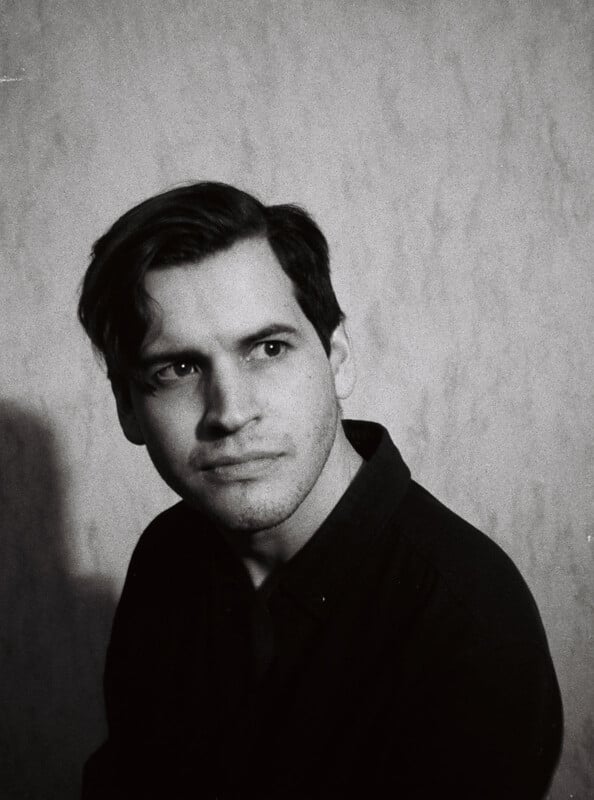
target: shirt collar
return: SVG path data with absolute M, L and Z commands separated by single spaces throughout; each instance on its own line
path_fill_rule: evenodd
M 410 472 L 385 428 L 376 423 L 344 419 L 343 426 L 348 439 L 364 460 L 356 476 L 336 506 L 315 534 L 279 571 L 273 592 L 280 591 L 285 592 L 317 618 L 324 619 L 329 610 L 356 575 L 359 566 L 371 549 L 377 547 L 377 538 L 405 495 L 410 482 Z

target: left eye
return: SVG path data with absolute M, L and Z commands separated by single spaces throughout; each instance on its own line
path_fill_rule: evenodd
M 287 350 L 287 344 L 281 341 L 270 340 L 268 341 L 260 342 L 253 347 L 249 355 L 249 360 L 262 360 L 271 359 L 282 355 Z

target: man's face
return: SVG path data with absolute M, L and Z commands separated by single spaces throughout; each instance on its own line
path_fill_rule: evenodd
M 249 239 L 195 264 L 150 270 L 145 279 L 145 289 L 157 304 L 155 319 L 145 339 L 140 356 L 141 371 L 149 390 L 131 382 L 129 403 L 118 396 L 120 419 L 130 441 L 145 443 L 158 472 L 179 495 L 229 529 L 254 531 L 273 527 L 287 520 L 306 500 L 329 468 L 339 422 L 338 397 L 347 396 L 351 387 L 344 365 L 348 360 L 348 345 L 341 327 L 333 335 L 331 352 L 328 358 L 316 332 L 297 303 L 291 281 L 282 270 L 265 239 Z

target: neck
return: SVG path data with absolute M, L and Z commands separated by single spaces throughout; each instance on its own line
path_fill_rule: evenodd
M 258 587 L 268 579 L 279 565 L 287 561 L 300 550 L 319 528 L 334 508 L 345 492 L 359 469 L 362 459 L 349 442 L 340 423 L 337 427 L 336 437 L 327 461 L 317 481 L 307 497 L 289 518 L 277 526 L 264 530 L 254 532 L 251 536 L 231 537 L 227 534 L 226 538 L 243 562 L 255 586 Z

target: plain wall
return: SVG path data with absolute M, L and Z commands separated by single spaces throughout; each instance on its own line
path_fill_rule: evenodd
M 100 677 L 110 621 L 133 545 L 152 516 L 173 500 L 140 448 L 127 444 L 119 431 L 109 387 L 75 319 L 77 292 L 92 243 L 121 212 L 149 195 L 190 178 L 230 181 L 270 202 L 299 202 L 313 213 L 330 240 L 335 286 L 348 317 L 359 370 L 358 388 L 344 411 L 386 424 L 419 482 L 493 538 L 515 559 L 541 608 L 562 690 L 566 716 L 565 748 L 549 797 L 558 800 L 594 797 L 593 568 L 593 238 L 594 6 L 588 1 L 386 0 L 179 0 L 21 0 L 1 3 L 0 136 L 2 183 L 0 210 L 2 304 L 0 318 L 0 798 L 71 799 L 77 796 L 81 763 L 104 735 Z

